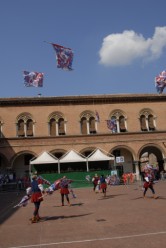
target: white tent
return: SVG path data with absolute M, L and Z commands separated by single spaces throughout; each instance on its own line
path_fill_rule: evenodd
M 32 158 L 30 161 L 31 166 L 33 164 L 47 164 L 54 163 L 58 163 L 58 159 L 56 157 L 49 153 L 45 151 L 44 152 L 37 157 L 38 158 Z
M 60 158 L 60 163 L 76 162 L 86 162 L 86 158 L 81 154 L 73 150 L 71 150 L 69 151 Z
M 41 153 L 38 157 L 34 158 L 33 157 L 30 161 L 29 170 L 31 173 L 31 165 L 44 164 L 54 164 L 58 163 L 58 172 L 60 171 L 59 162 L 59 160 L 53 155 L 52 154 L 45 151 Z
M 59 161 L 61 162 L 59 163 L 67 163 L 82 162 L 86 162 L 87 165 L 87 161 L 86 157 L 74 150 L 71 150 L 69 151 L 61 157 Z M 87 166 L 87 170 L 88 172 L 88 168 Z
M 108 156 L 103 152 L 99 149 L 98 148 L 95 150 L 87 157 L 88 161 L 104 161 L 111 160 L 115 160 L 114 156 L 112 154 L 108 154 L 112 156 Z
M 108 154 L 111 156 L 108 156 L 104 153 L 108 153 L 107 152 L 98 148 L 94 150 L 87 158 L 87 167 L 89 172 L 89 167 L 88 162 L 97 161 L 105 161 L 114 160 L 115 162 L 115 158 L 112 154 Z

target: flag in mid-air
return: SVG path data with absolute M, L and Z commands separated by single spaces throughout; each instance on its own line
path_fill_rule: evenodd
M 162 71 L 159 75 L 155 77 L 155 86 L 158 93 L 161 94 L 166 86 L 166 71 Z
M 14 206 L 14 208 L 17 207 L 23 207 L 27 206 L 29 199 L 30 201 L 30 196 L 26 195 L 25 195 L 18 204 Z
M 107 120 L 107 127 L 113 132 L 111 133 L 116 133 L 117 132 L 117 128 L 116 119 L 110 119 L 112 120 Z
M 33 72 L 23 71 L 24 81 L 25 86 L 30 87 L 43 87 L 43 81 L 44 73 L 37 72 Z
M 74 70 L 72 69 L 73 55 L 73 51 L 69 48 L 64 47 L 56 44 L 51 43 L 56 53 L 57 67 L 58 68 L 60 68 L 64 70 Z

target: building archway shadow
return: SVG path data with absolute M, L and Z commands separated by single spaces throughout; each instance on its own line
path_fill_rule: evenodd
M 14 208 L 14 206 L 18 204 L 21 200 L 25 193 L 26 192 L 22 191 L 18 193 L 18 191 L 14 191 L 10 192 L 5 191 L 0 193 L 1 202 L 0 207 L 0 224 L 1 224 L 5 221 L 17 211 L 19 210 L 19 207 Z

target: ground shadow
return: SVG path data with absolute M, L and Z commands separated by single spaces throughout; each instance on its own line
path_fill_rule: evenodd
M 77 206 L 81 206 L 85 203 L 74 203 L 70 205 L 72 207 Z M 61 205 L 57 205 L 52 207 L 69 207 L 67 204 L 63 206 Z
M 137 200 L 142 199 L 146 201 L 147 200 L 152 200 L 150 199 L 155 200 L 166 200 L 166 197 L 158 196 L 155 198 L 152 197 L 154 196 L 147 196 L 145 199 L 141 196 L 139 196 L 139 197 L 131 199 L 132 200 Z
M 76 218 L 87 216 L 92 214 L 94 213 L 88 213 L 86 214 L 75 215 L 71 215 L 65 216 L 66 215 L 56 216 L 51 216 L 49 217 L 50 216 L 43 217 L 41 221 L 47 221 L 61 219 Z
M 123 195 L 128 195 L 126 194 L 120 194 L 114 195 L 110 194 L 112 195 L 106 195 L 104 198 L 103 194 L 101 197 L 103 197 L 98 199 L 99 200 L 104 200 L 117 197 Z

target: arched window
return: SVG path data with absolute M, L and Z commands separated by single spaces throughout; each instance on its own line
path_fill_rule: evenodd
M 81 114 L 80 123 L 81 130 L 81 134 L 87 135 L 89 134 L 93 134 L 97 133 L 96 128 L 97 130 L 97 120 L 95 118 L 95 114 L 93 112 L 89 111 L 85 111 L 85 112 Z
M 155 131 L 156 129 L 156 125 L 155 121 L 156 117 L 153 115 L 151 110 L 147 109 L 140 112 L 140 121 L 141 131 Z
M 49 118 L 48 125 L 49 123 L 49 135 L 52 136 L 66 135 L 66 122 L 62 113 L 56 112 L 54 113 L 52 113 Z
M 111 131 L 113 133 L 127 132 L 126 124 L 127 126 L 126 119 L 127 119 L 124 114 L 120 110 L 116 110 L 111 113 L 110 118 L 111 119 L 107 120 L 107 126 Z
M 34 136 L 34 121 L 32 119 L 31 115 L 27 113 L 23 113 L 25 114 L 21 114 L 17 119 L 16 125 L 17 127 L 17 137 L 25 137 Z

